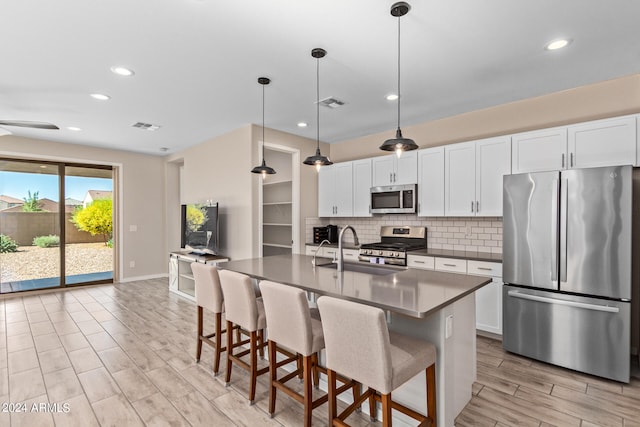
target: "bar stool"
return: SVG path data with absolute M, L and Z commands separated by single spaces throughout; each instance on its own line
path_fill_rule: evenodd
M 325 338 L 328 378 L 330 425 L 339 426 L 347 425 L 343 422 L 354 410 L 358 401 L 346 408 L 341 414 L 337 414 L 336 397 L 336 372 L 346 375 L 367 386 L 368 390 L 358 398 L 360 403 L 368 398 L 372 417 L 375 418 L 376 401 L 382 401 L 382 410 L 383 426 L 391 426 L 391 412 L 392 408 L 419 421 L 423 425 L 436 426 L 436 396 L 435 373 L 436 350 L 433 344 L 388 331 L 384 311 L 374 307 L 334 298 L 323 296 L 317 301 L 321 316 Z M 422 371 L 426 369 L 427 403 L 427 417 L 391 400 L 391 392 Z
M 262 281 L 259 285 L 264 303 L 268 332 L 268 338 L 270 369 L 270 388 L 269 413 L 272 418 L 275 408 L 277 390 L 280 390 L 295 400 L 304 405 L 304 427 L 312 426 L 312 410 L 328 401 L 328 395 L 322 396 L 313 401 L 312 386 L 319 384 L 318 371 L 327 373 L 325 369 L 318 366 L 318 352 L 324 348 L 324 338 L 321 321 L 313 316 L 309 307 L 305 292 L 294 287 L 268 281 Z M 290 350 L 298 354 L 302 360 L 302 368 L 277 379 L 277 369 L 292 360 L 276 361 L 276 349 L 281 347 Z M 339 378 L 344 384 L 337 390 L 338 394 L 353 387 L 355 400 L 359 395 L 360 385 L 353 381 Z M 296 376 L 302 373 L 303 385 L 303 395 L 298 393 L 285 384 Z
M 266 326 L 266 319 L 262 300 L 258 299 L 250 277 L 240 273 L 221 269 L 219 273 L 221 286 L 225 304 L 225 314 L 227 322 L 227 332 L 238 326 L 241 332 L 249 335 L 249 339 L 243 340 L 237 339 L 234 343 L 234 333 L 227 333 L 227 360 L 225 386 L 230 385 L 232 362 L 249 371 L 250 375 L 249 402 L 254 405 L 257 377 L 268 372 L 269 366 L 258 370 L 257 363 L 258 352 L 263 357 L 265 344 L 264 339 L 264 330 Z M 234 354 L 234 349 L 249 344 L 250 348 Z M 249 364 L 240 358 L 249 354 Z
M 227 331 L 222 329 L 222 313 L 224 312 L 223 297 L 217 267 L 203 263 L 193 262 L 191 265 L 195 283 L 195 294 L 197 309 L 197 335 L 196 362 L 200 361 L 202 346 L 204 342 L 213 348 L 215 354 L 213 368 L 214 376 L 218 375 L 221 352 L 226 351 L 226 347 L 222 346 L 221 335 Z M 206 309 L 214 314 L 215 322 L 215 332 L 207 335 L 203 335 L 203 309 Z M 214 338 L 215 342 L 210 339 Z

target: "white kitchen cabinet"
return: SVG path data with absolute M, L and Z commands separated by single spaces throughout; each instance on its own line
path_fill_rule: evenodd
M 353 217 L 368 217 L 372 216 L 370 206 L 371 200 L 370 193 L 370 189 L 372 186 L 372 159 L 363 159 L 363 160 L 352 161 L 353 178 L 352 180 L 353 184 L 352 188 L 353 192 Z
M 317 252 L 316 257 L 324 258 L 337 259 L 338 248 L 334 247 L 326 246 L 322 246 Z M 359 249 L 343 249 L 344 262 L 359 262 L 358 258 L 359 256 Z M 313 256 L 317 250 L 318 246 L 307 245 L 305 250 L 306 255 Z
M 195 262 L 199 262 L 212 265 L 216 265 L 221 262 L 230 261 L 223 256 L 205 255 L 193 255 L 189 253 L 177 252 L 173 252 L 169 254 L 169 290 L 186 298 L 195 301 L 195 281 L 191 267 L 191 263 Z
M 636 165 L 636 144 L 637 140 L 636 116 L 627 116 L 618 118 L 599 120 L 568 127 L 568 168 L 575 168 L 626 165 Z
M 476 199 L 475 195 L 476 163 L 475 156 L 476 148 L 475 141 L 449 145 L 445 146 L 445 208 L 444 212 L 445 216 L 475 216 L 475 203 Z
M 407 254 L 407 266 L 411 268 L 423 269 L 432 270 L 435 268 L 435 258 L 431 256 L 415 255 Z
M 491 277 L 493 278 L 491 283 L 476 291 L 476 329 L 499 335 L 502 335 L 502 264 L 498 263 L 468 260 L 468 274 Z
M 558 127 L 517 134 L 512 136 L 512 173 L 518 173 L 559 170 L 566 168 L 567 162 L 567 131 L 566 127 Z
M 436 257 L 434 265 L 435 270 L 440 271 L 444 271 L 448 272 L 466 274 L 467 272 L 467 260 L 461 259 L 450 258 Z
M 502 216 L 502 206 L 503 176 L 511 173 L 511 147 L 509 138 L 503 136 L 445 146 L 445 203 L 444 216 Z
M 476 189 L 475 193 L 476 197 L 476 207 L 475 212 L 476 216 L 503 216 L 503 176 L 511 174 L 511 145 L 509 137 L 497 137 L 476 141 Z
M 322 167 L 320 170 L 318 178 L 318 217 L 347 217 L 353 215 L 353 175 L 352 162 L 344 162 Z
M 417 151 L 418 173 L 418 216 L 444 216 L 445 208 L 445 151 L 443 146 L 431 148 Z
M 418 182 L 417 161 L 417 151 L 403 152 L 399 159 L 396 154 L 372 158 L 373 186 L 401 185 L 410 184 L 415 184 Z

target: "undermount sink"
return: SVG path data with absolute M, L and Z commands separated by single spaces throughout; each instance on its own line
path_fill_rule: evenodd
M 368 274 L 377 275 L 388 275 L 396 273 L 406 269 L 398 268 L 392 268 L 369 265 L 370 264 L 344 263 L 344 271 L 348 271 Z M 319 265 L 317 266 L 337 270 L 337 263 L 328 263 Z

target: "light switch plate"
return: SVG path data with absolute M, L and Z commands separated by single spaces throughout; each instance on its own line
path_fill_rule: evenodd
M 453 333 L 453 315 L 450 315 L 446 317 L 445 326 L 445 339 L 447 339 L 451 337 Z

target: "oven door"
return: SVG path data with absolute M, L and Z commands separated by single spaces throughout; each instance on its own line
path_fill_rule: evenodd
M 401 186 L 393 186 L 371 187 L 371 209 L 372 213 L 384 214 L 387 213 L 416 213 L 416 204 L 415 200 L 416 194 L 416 185 L 403 185 Z

